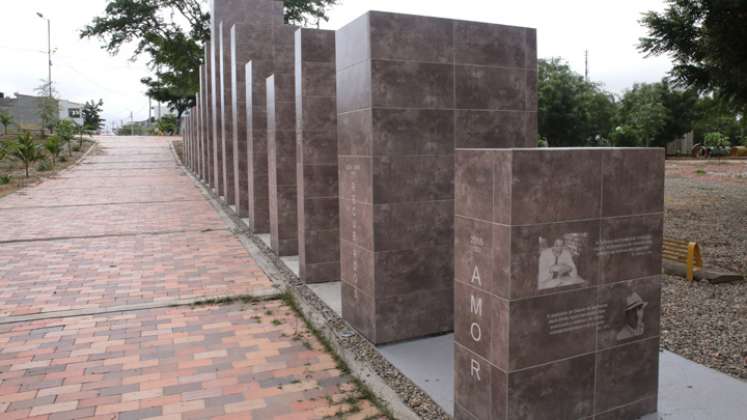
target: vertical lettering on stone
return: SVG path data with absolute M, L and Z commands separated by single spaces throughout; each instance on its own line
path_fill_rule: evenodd
M 471 367 L 470 372 L 471 370 L 471 376 L 477 380 L 477 381 L 481 381 L 480 374 L 480 370 L 481 366 L 479 362 L 475 359 L 471 359 Z
M 479 272 L 478 266 L 476 265 L 473 271 L 472 280 L 471 278 L 471 283 L 475 283 L 481 286 L 482 286 L 481 280 Z

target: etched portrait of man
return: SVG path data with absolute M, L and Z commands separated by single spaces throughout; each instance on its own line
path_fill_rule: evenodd
M 644 317 L 647 304 L 637 293 L 633 292 L 626 298 L 625 317 L 625 324 L 619 331 L 616 337 L 618 341 L 621 341 L 644 335 Z
M 584 283 L 584 279 L 579 275 L 572 251 L 566 244 L 566 241 L 562 238 L 557 238 L 550 247 L 542 247 L 544 240 L 540 237 L 540 249 L 538 275 L 538 289 L 542 290 L 552 288 L 579 284 Z

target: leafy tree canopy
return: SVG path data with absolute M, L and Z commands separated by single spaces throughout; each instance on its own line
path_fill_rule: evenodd
M 203 0 L 109 0 L 104 15 L 96 18 L 80 32 L 82 38 L 96 37 L 104 42 L 103 48 L 116 55 L 124 44 L 136 43 L 133 59 L 142 54 L 148 54 L 149 64 L 157 77 L 145 77 L 141 80 L 148 88 L 148 95 L 158 101 L 167 102 L 172 110 L 176 111 L 179 117 L 188 109 L 195 105 L 195 95 L 199 89 L 199 67 L 203 60 L 202 46 L 210 39 L 210 13 L 203 9 Z M 285 0 L 285 21 L 292 24 L 305 25 L 327 19 L 326 11 L 339 0 Z
M 692 87 L 702 92 L 712 92 L 743 112 L 747 110 L 747 0 L 667 0 L 668 7 L 661 13 L 651 11 L 644 14 L 641 22 L 648 31 L 648 36 L 640 38 L 639 49 L 650 55 L 668 54 L 674 61 L 674 66 L 670 74 L 673 80 L 682 86 Z
M 101 116 L 103 109 L 103 100 L 99 99 L 98 103 L 92 100 L 85 104 L 81 112 L 83 119 L 83 128 L 88 131 L 96 131 L 102 128 L 104 120 Z
M 610 132 L 615 111 L 614 97 L 597 84 L 586 81 L 583 77 L 572 71 L 567 63 L 558 58 L 539 60 L 538 85 L 539 107 L 539 135 L 553 147 L 564 147 L 590 145 L 594 143 L 598 137 L 605 137 Z
M 659 83 L 647 84 L 637 84 L 630 90 L 626 91 L 619 105 L 619 111 L 616 119 L 615 144 L 621 146 L 637 146 L 664 147 L 668 143 L 679 138 L 691 130 L 697 111 L 698 94 L 692 90 L 674 89 L 666 80 Z

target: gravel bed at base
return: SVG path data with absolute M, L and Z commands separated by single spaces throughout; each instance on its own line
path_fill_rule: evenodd
M 747 275 L 747 176 L 747 161 L 732 160 L 723 162 L 683 161 L 667 162 L 667 171 L 665 205 L 665 236 L 676 239 L 695 240 L 702 246 L 704 266 L 721 268 Z M 665 276 L 662 287 L 662 346 L 689 359 L 734 376 L 747 380 L 747 281 L 724 284 L 712 284 L 705 282 L 688 283 L 685 279 L 675 276 Z

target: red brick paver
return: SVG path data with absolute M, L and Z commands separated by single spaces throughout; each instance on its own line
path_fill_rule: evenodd
M 301 321 L 282 301 L 216 306 L 168 306 L 175 301 L 262 293 L 273 285 L 187 175 L 173 160 L 167 140 L 151 138 L 101 138 L 100 147 L 81 164 L 46 182 L 0 200 L 0 419 L 234 419 L 379 418 L 379 410 L 360 396 L 351 378 L 342 372 Z M 72 317 L 60 311 L 87 310 Z M 18 322 L 20 314 L 30 316 L 31 321 Z
M 270 286 L 266 277 L 252 260 L 248 259 L 246 251 L 229 231 L 218 231 L 123 237 L 112 241 L 110 237 L 8 244 L 0 245 L 0 316 L 16 315 L 74 309 L 88 309 L 182 299 L 248 294 Z
M 0 326 L 0 419 L 40 416 L 45 419 L 82 418 L 94 417 L 128 419 L 150 418 L 215 419 L 323 418 L 327 415 L 361 419 L 378 416 L 377 408 L 360 398 L 349 376 L 343 373 L 296 316 L 280 300 L 260 304 L 167 308 L 39 321 L 30 323 Z

